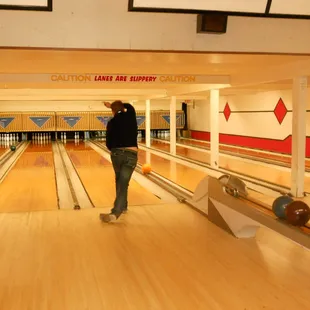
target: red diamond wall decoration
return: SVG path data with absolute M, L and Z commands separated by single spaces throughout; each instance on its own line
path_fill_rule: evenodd
M 274 110 L 274 113 L 280 125 L 283 121 L 287 113 L 287 109 L 282 99 L 283 98 L 280 98 Z
M 228 121 L 231 114 L 231 111 L 229 106 L 227 102 L 226 104 L 223 112 L 224 114 L 224 118 L 225 116 L 226 121 Z

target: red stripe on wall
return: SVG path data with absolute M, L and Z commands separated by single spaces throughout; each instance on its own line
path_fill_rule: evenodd
M 195 131 L 191 131 L 191 137 L 194 139 L 206 141 L 210 141 L 210 132 Z
M 292 137 L 291 135 L 284 139 L 285 140 L 280 140 L 264 138 L 234 135 L 224 134 L 219 134 L 219 143 L 222 144 L 231 145 L 235 146 L 255 149 L 272 152 L 288 154 L 291 155 L 292 151 Z M 191 137 L 194 139 L 202 140 L 206 141 L 210 141 L 210 132 L 195 131 L 191 131 Z M 310 137 L 306 137 L 306 157 L 310 157 Z

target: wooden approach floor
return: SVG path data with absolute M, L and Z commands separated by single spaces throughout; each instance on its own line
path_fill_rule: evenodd
M 267 230 L 260 230 L 257 239 L 245 240 L 237 240 L 209 222 L 206 218 L 184 205 L 152 205 L 145 207 L 134 207 L 115 224 L 104 224 L 99 222 L 98 215 L 102 209 L 92 209 L 77 211 L 49 211 L 26 213 L 0 214 L 0 286 L 0 309 L 17 310 L 87 310 L 125 309 L 132 310 L 191 310 L 195 309 L 208 310 L 280 310 L 308 310 L 310 302 L 309 262 L 310 252 L 274 233 Z

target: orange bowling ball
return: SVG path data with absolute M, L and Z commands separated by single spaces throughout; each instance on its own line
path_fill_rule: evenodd
M 152 169 L 151 170 L 151 165 L 149 164 L 145 164 L 142 166 L 142 170 L 143 174 L 149 174 L 150 173 Z

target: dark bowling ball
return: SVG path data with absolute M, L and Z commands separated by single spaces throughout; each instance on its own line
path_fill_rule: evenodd
M 287 206 L 285 211 L 286 215 L 286 219 L 289 224 L 296 226 L 304 226 L 310 219 L 310 209 L 307 204 L 301 201 L 294 201 Z
M 277 217 L 281 219 L 285 219 L 286 218 L 286 214 L 285 211 L 288 205 L 294 201 L 291 197 L 283 195 L 275 199 L 272 206 L 272 209 L 274 213 Z
M 15 151 L 16 150 L 16 146 L 12 145 L 13 146 L 10 146 L 11 151 Z

